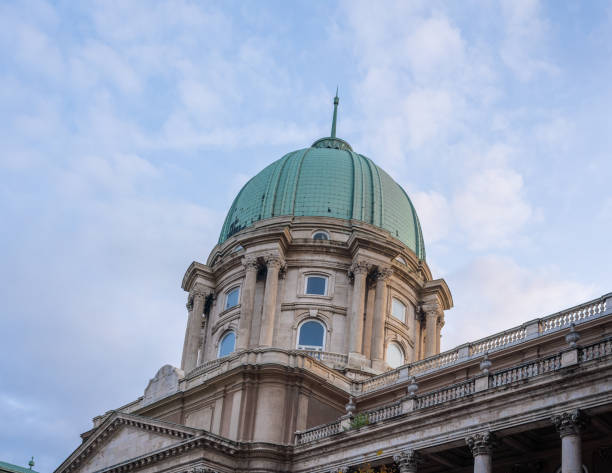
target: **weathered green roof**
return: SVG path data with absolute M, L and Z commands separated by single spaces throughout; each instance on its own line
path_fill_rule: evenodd
M 219 240 L 219 245 L 236 233 L 262 220 L 279 216 L 317 216 L 359 220 L 386 230 L 413 250 L 420 259 L 426 259 L 421 227 L 415 210 L 405 191 L 391 177 L 368 158 L 353 151 L 347 142 L 334 137 L 318 140 L 312 147 L 291 152 L 268 166 L 246 183 L 235 199 L 224 222 Z
M 4 471 L 14 473 L 39 473 L 34 470 L 16 465 L 9 463 L 0 461 L 0 471 Z

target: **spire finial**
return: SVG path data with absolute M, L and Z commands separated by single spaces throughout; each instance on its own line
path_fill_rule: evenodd
M 30 471 L 31 469 L 32 471 L 32 469 L 35 464 L 33 455 L 28 463 Z
M 337 109 L 339 101 L 338 92 L 338 85 L 337 87 L 336 94 L 334 98 L 334 108 L 332 125 L 331 132 L 331 138 L 336 138 L 336 131 L 337 113 Z

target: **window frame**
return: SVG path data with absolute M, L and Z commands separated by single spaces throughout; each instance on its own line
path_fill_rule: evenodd
M 385 362 L 393 369 L 395 369 L 406 364 L 406 353 L 404 348 L 400 342 L 394 339 L 393 339 L 388 341 L 385 351 Z M 389 350 L 392 346 L 396 346 L 401 354 L 402 360 L 399 365 L 393 366 L 389 361 Z
M 393 296 L 391 296 L 391 301 L 390 314 L 393 318 L 394 319 L 401 322 L 401 323 L 406 324 L 406 315 L 408 307 L 408 305 L 401 299 L 397 297 Z M 393 310 L 395 300 L 403 306 L 403 319 L 396 317 Z
M 316 241 L 329 241 L 331 240 L 331 236 L 330 235 L 327 231 L 323 230 L 315 230 L 312 234 L 312 239 Z M 314 237 L 319 234 L 325 235 L 326 238 L 320 238 L 318 239 Z
M 297 329 L 296 345 L 296 349 L 300 350 L 321 351 L 325 351 L 325 349 L 327 338 L 327 328 L 325 324 L 322 320 L 315 318 L 306 318 L 299 323 Z M 312 345 L 302 345 L 299 343 L 301 330 L 304 325 L 310 322 L 314 322 L 319 324 L 323 329 L 323 337 L 322 344 L 319 349 L 319 347 Z
M 225 291 L 224 295 L 225 294 L 224 311 L 232 309 L 240 305 L 241 290 L 241 286 L 235 286 Z M 236 304 L 232 305 L 233 306 L 228 306 L 228 302 L 230 294 L 237 290 L 238 292 L 237 300 Z
M 304 274 L 304 295 L 311 296 L 320 297 L 324 297 L 328 296 L 329 290 L 329 276 L 325 274 L 317 273 L 313 273 L 309 274 Z M 323 294 L 313 293 L 308 293 L 308 281 L 310 277 L 315 277 L 324 279 L 325 285 Z
M 236 351 L 236 343 L 237 339 L 236 332 L 233 330 L 227 330 L 219 339 L 219 340 L 217 352 L 217 358 L 223 358 L 229 356 Z M 229 335 L 233 335 L 234 337 L 233 347 L 231 351 L 225 355 L 221 356 L 221 351 L 224 339 L 225 340 Z

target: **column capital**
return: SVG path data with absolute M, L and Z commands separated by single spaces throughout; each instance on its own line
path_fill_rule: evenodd
M 279 255 L 275 254 L 267 254 L 264 258 L 267 267 L 270 268 L 275 268 L 280 270 L 284 265 L 285 263 L 284 259 Z
M 492 432 L 486 431 L 480 433 L 476 433 L 466 438 L 466 443 L 474 457 L 481 455 L 491 455 L 493 449 L 497 442 L 495 435 Z
M 393 274 L 393 269 L 389 267 L 379 267 L 375 275 L 375 279 L 378 281 L 385 281 L 389 279 Z
M 443 311 L 442 306 L 437 299 L 431 299 L 424 301 L 421 305 L 422 309 L 425 313 L 426 317 L 435 316 L 437 317 L 443 315 Z
M 372 266 L 371 263 L 368 262 L 364 260 L 354 260 L 349 269 L 349 273 L 352 273 L 353 275 L 362 274 L 367 274 L 370 270 Z
M 200 283 L 196 283 L 189 292 L 189 294 L 191 298 L 200 297 L 205 297 L 212 293 L 213 291 L 212 289 Z
M 571 411 L 565 412 L 551 417 L 551 421 L 554 425 L 561 437 L 562 438 L 567 435 L 579 435 L 583 431 L 589 420 L 585 413 L 579 409 L 576 409 Z
M 250 271 L 257 271 L 259 267 L 258 257 L 254 256 L 246 256 L 242 258 L 241 262 L 247 272 Z
M 417 470 L 418 463 L 422 463 L 422 459 L 420 454 L 415 450 L 411 449 L 407 449 L 393 456 L 394 462 L 398 465 L 400 473 L 415 473 Z

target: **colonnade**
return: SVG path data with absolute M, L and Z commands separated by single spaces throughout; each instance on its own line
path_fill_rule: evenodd
M 238 323 L 236 342 L 236 350 L 248 349 L 252 343 L 258 346 L 268 347 L 273 345 L 279 282 L 279 276 L 285 264 L 283 257 L 277 253 L 243 257 L 242 262 L 245 270 L 240 299 L 242 315 Z M 375 280 L 374 314 L 371 320 L 372 328 L 372 340 L 370 348 L 370 358 L 375 369 L 384 370 L 385 323 L 387 310 L 388 282 L 393 273 L 392 267 L 357 258 L 353 262 L 349 271 L 353 278 L 353 288 L 347 310 L 348 345 L 349 363 L 354 359 L 359 363 L 365 360 L 364 345 L 364 316 L 366 295 L 369 275 Z M 202 327 L 206 322 L 203 312 L 206 297 L 213 293 L 214 288 L 196 284 L 190 292 L 187 305 L 188 311 L 188 319 L 181 368 L 186 372 L 196 368 L 198 361 L 198 353 L 206 347 Z M 423 305 L 425 331 L 425 348 L 422 352 L 425 357 L 432 356 L 440 352 L 440 331 L 443 324 L 443 310 L 436 297 L 425 301 Z M 267 271 L 259 334 L 252 334 L 257 276 L 259 270 L 265 266 Z
M 588 420 L 587 416 L 579 409 L 552 416 L 551 420 L 560 435 L 561 445 L 561 473 L 582 473 L 582 449 L 581 434 Z M 498 442 L 497 438 L 493 432 L 485 431 L 470 435 L 465 440 L 474 458 L 474 473 L 492 473 L 493 452 Z M 417 473 L 419 464 L 424 461 L 418 450 L 406 449 L 395 455 L 393 459 L 401 473 Z M 347 471 L 349 467 L 345 466 L 332 471 Z

